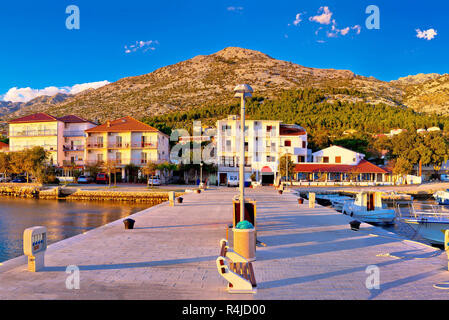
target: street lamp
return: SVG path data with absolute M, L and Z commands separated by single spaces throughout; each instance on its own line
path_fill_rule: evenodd
M 234 87 L 235 98 L 241 98 L 241 110 L 240 127 L 241 131 L 240 140 L 240 149 L 239 172 L 239 178 L 240 200 L 240 221 L 244 221 L 244 211 L 245 207 L 244 202 L 244 184 L 245 154 L 245 99 L 253 96 L 252 95 L 253 89 L 247 84 L 241 84 Z

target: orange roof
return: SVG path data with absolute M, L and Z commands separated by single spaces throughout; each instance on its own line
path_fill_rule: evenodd
M 358 165 L 329 164 L 313 163 L 297 164 L 295 167 L 295 172 L 308 173 L 328 172 L 329 173 L 346 173 L 350 172 L 359 173 L 388 173 L 390 172 L 371 163 L 366 160 L 361 160 Z
M 99 132 L 128 132 L 132 131 L 137 132 L 159 132 L 157 129 L 133 118 L 128 116 L 123 118 L 112 121 L 108 121 L 103 124 L 89 129 L 84 132 L 90 133 Z
M 45 113 L 36 113 L 30 115 L 15 119 L 14 119 L 8 122 L 11 123 L 22 123 L 41 122 L 47 122 L 58 121 L 58 119 L 57 118 Z
M 1 149 L 5 148 L 9 148 L 9 144 L 7 144 L 3 142 L 0 141 L 0 147 Z

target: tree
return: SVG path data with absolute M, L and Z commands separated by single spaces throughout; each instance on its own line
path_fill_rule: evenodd
M 281 156 L 279 161 L 278 168 L 278 172 L 280 173 L 281 177 L 286 177 L 286 179 L 291 181 L 290 177 L 294 174 L 295 166 L 289 155 L 285 154 Z
M 114 176 L 114 187 L 116 184 L 116 174 L 119 169 L 117 166 L 117 165 L 116 161 L 108 160 L 104 165 L 104 167 L 109 177 L 108 181 L 109 183 L 109 188 L 111 188 L 112 173 Z
M 5 153 L 0 153 L 0 172 L 2 172 L 6 178 L 6 173 L 10 171 L 10 158 L 9 154 Z
M 413 168 L 413 166 L 407 159 L 400 157 L 395 161 L 395 163 L 393 169 L 393 173 L 396 175 L 401 176 L 404 182 L 404 176 L 410 174 Z
M 85 171 L 89 173 L 89 175 L 95 179 L 97 175 L 97 174 L 101 172 L 101 167 L 102 163 L 96 162 L 88 164 L 85 165 Z
M 155 162 L 149 161 L 148 161 L 146 165 L 147 166 L 142 167 L 141 171 L 142 169 L 143 174 L 147 176 L 148 181 L 149 183 L 149 178 L 150 176 L 154 176 L 156 173 L 157 168 L 158 170 L 158 166 Z M 151 179 L 151 188 L 153 188 L 153 179 Z

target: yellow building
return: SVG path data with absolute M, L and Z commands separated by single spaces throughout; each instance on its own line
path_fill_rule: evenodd
M 57 134 L 63 132 L 64 128 L 64 123 L 57 118 L 44 113 L 38 113 L 15 119 L 9 122 L 9 151 L 14 152 L 37 146 L 40 146 L 49 152 L 49 160 L 50 164 L 55 164 L 62 163 L 63 159 L 62 144 L 63 146 L 63 138 L 62 134 Z
M 85 130 L 97 125 L 80 117 L 74 115 L 70 115 L 58 118 L 45 113 L 37 113 L 9 121 L 9 151 L 20 151 L 37 146 L 42 146 L 45 150 L 49 152 L 49 163 L 56 166 L 64 167 L 76 165 L 82 168 L 83 164 L 85 136 Z
M 125 178 L 125 166 L 129 164 L 133 164 L 139 167 L 143 167 L 149 162 L 161 163 L 169 160 L 169 137 L 155 128 L 141 122 L 131 117 L 125 117 L 120 119 L 112 121 L 108 121 L 101 125 L 86 130 L 87 138 L 84 159 L 85 157 L 85 165 L 112 163 L 122 171 L 122 178 Z

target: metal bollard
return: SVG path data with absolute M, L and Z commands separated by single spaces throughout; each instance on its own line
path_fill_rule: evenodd
M 45 267 L 45 252 L 47 248 L 47 228 L 42 226 L 35 226 L 37 227 L 28 228 L 24 230 L 23 239 L 23 245 L 24 253 L 28 258 L 28 271 L 33 272 L 39 271 Z

